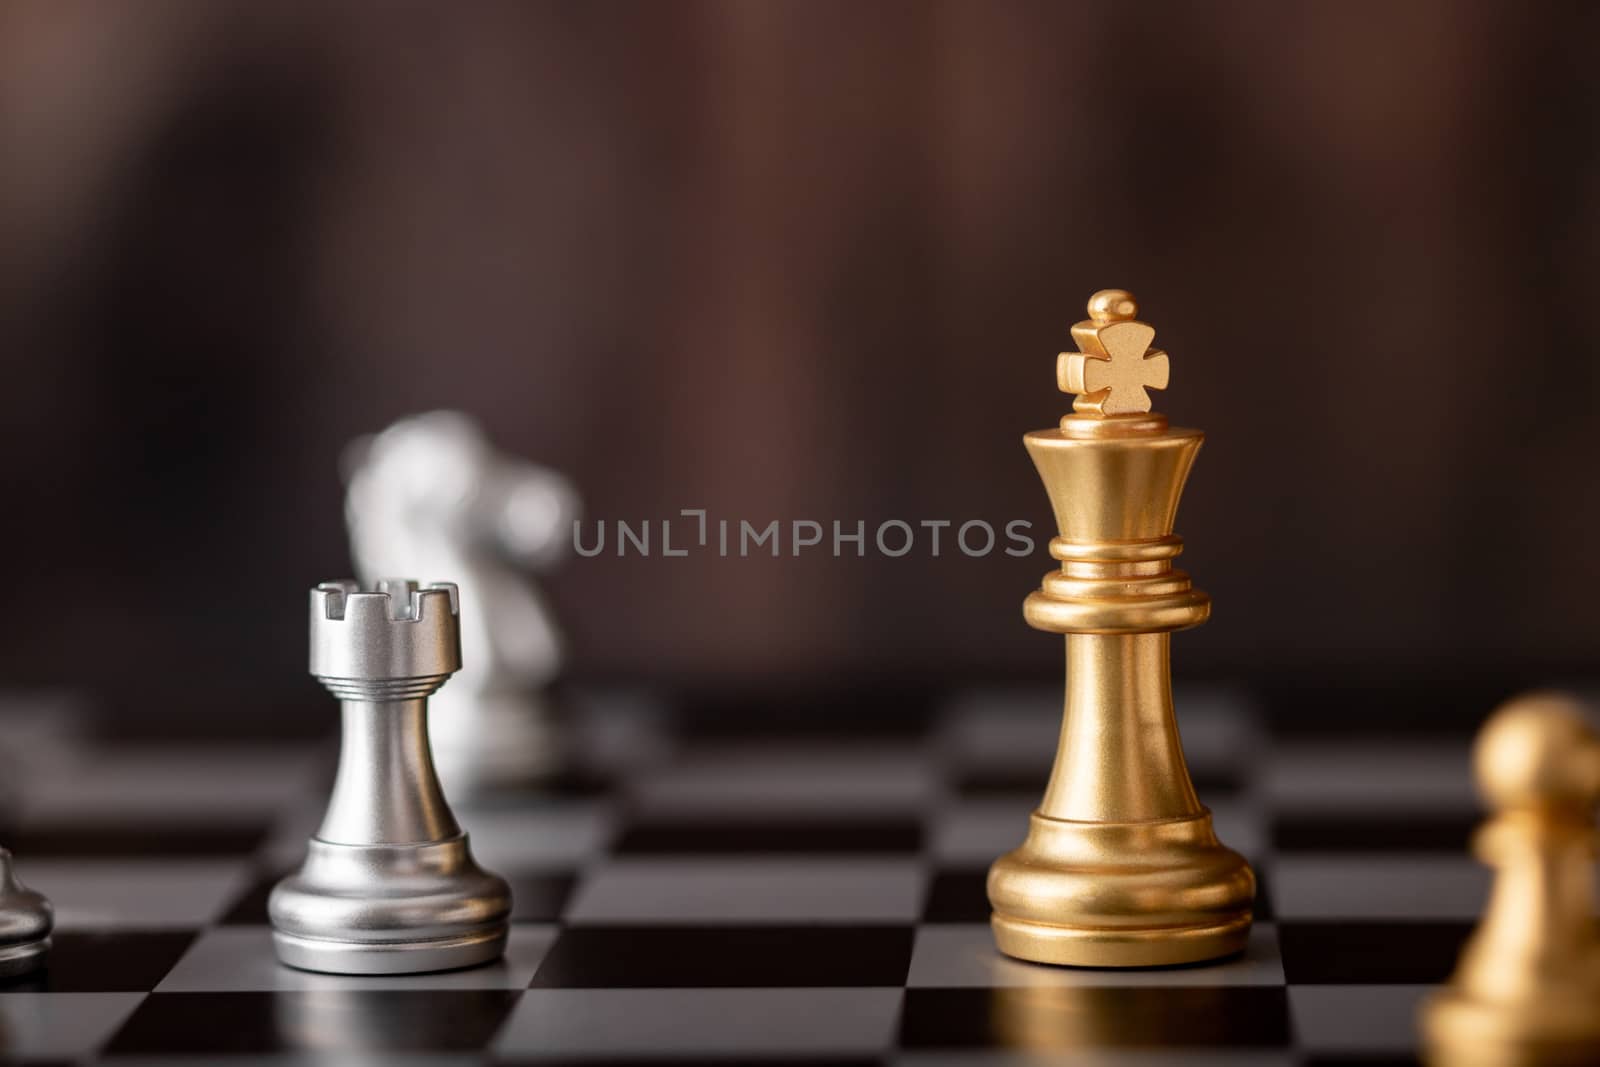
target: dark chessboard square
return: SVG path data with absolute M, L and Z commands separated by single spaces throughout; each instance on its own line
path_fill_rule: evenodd
M 673 710 L 680 735 L 698 740 L 761 737 L 917 740 L 927 731 L 940 696 L 928 687 L 895 684 L 881 685 L 856 682 L 848 685 L 797 685 L 778 690 L 768 688 L 744 692 L 688 693 L 680 695 Z
M 224 925 L 266 925 L 270 922 L 267 909 L 268 899 L 273 888 L 288 870 L 272 872 L 264 872 L 252 883 L 250 887 L 231 904 L 220 921 Z
M 571 896 L 576 880 L 575 876 L 563 874 L 514 875 L 509 873 L 506 877 L 512 888 L 512 920 L 520 922 L 554 922 L 560 919 Z
M 1292 985 L 1325 984 L 1430 984 L 1444 981 L 1451 973 L 1474 924 L 1470 922 L 1320 922 L 1279 922 L 1278 929 L 1286 979 Z
M 736 1059 L 729 1057 L 710 1057 L 700 1054 L 678 1056 L 665 1053 L 639 1057 L 555 1057 L 539 1056 L 533 1060 L 516 1056 L 498 1055 L 492 1060 L 496 1067 L 705 1067 L 708 1061 L 726 1064 L 735 1063 L 740 1067 L 885 1067 L 885 1061 L 877 1058 L 855 1058 L 796 1056 L 769 1057 L 740 1054 Z
M 1017 766 L 1013 765 L 974 767 L 957 772 L 954 783 L 957 794 L 966 799 L 982 799 L 1000 796 L 1025 796 L 1034 801 L 1041 796 L 1048 781 L 1051 764 L 1046 761 L 1033 766 Z
M 1275 920 L 1274 899 L 1269 878 L 1265 871 L 1265 864 L 1252 859 L 1251 863 L 1256 882 L 1256 893 L 1252 911 L 1254 922 L 1270 922 Z
M 914 934 L 910 926 L 608 927 L 584 926 L 562 929 L 531 983 L 533 988 L 652 988 L 873 987 L 902 985 L 908 974 Z
M 1423 1061 L 1417 1056 L 1378 1053 L 1366 1055 L 1350 1053 L 1338 1055 L 1316 1055 L 1303 1060 L 1304 1067 L 1423 1067 Z
M 107 1053 L 156 1055 L 199 1054 L 343 1053 L 365 1051 L 481 1051 L 501 1025 L 520 993 L 509 990 L 322 990 L 301 992 L 201 993 L 157 993 L 147 998 L 111 1040 Z
M 1383 852 L 1422 853 L 1436 852 L 1457 855 L 1467 852 L 1471 836 L 1482 817 L 1478 812 L 1465 811 L 1445 814 L 1384 814 L 1364 817 L 1341 814 L 1306 814 L 1282 815 L 1272 819 L 1271 844 L 1278 852 Z
M 264 823 L 236 824 L 182 824 L 170 825 L 112 822 L 89 824 L 65 824 L 19 828 L 8 835 L 7 846 L 17 854 L 35 858 L 53 857 L 92 858 L 129 858 L 249 855 L 261 845 L 269 829 Z
M 1379 673 L 1352 676 L 1299 676 L 1259 684 L 1256 689 L 1272 734 L 1278 738 L 1348 737 L 1352 733 L 1365 733 L 1377 737 L 1470 737 L 1482 722 L 1482 716 L 1526 685 L 1524 680 L 1505 677 L 1474 676 L 1402 678 Z
M 986 891 L 987 867 L 962 870 L 943 870 L 936 872 L 932 880 L 923 914 L 923 921 L 930 923 L 965 923 L 988 922 L 991 910 Z
M 57 932 L 52 937 L 52 946 L 42 968 L 8 979 L 0 979 L 0 995 L 10 992 L 83 993 L 102 992 L 145 992 L 152 991 L 194 941 L 194 932 L 179 931 Z
M 1232 769 L 1217 767 L 1190 767 L 1190 775 L 1192 783 L 1203 800 L 1218 801 L 1241 793 L 1246 785 L 1240 773 Z
M 553 801 L 594 799 L 611 793 L 619 784 L 615 777 L 601 768 L 582 766 L 569 766 L 536 781 L 508 784 L 487 784 L 478 788 L 458 806 L 452 797 L 452 805 L 459 814 L 471 811 L 501 812 L 523 810 L 532 805 L 542 805 Z
M 918 853 L 923 845 L 922 822 L 914 819 L 852 820 L 748 820 L 732 819 L 713 821 L 641 822 L 626 828 L 613 848 L 619 854 L 651 855 L 734 854 Z
M 1041 797 L 1049 780 L 1053 757 L 1051 752 L 1051 757 L 1031 766 L 1007 765 L 972 767 L 957 772 L 954 783 L 957 793 L 965 799 L 984 799 L 996 797 L 1025 796 L 1035 802 Z M 1201 797 L 1211 802 L 1239 793 L 1244 786 L 1238 774 L 1224 768 L 1190 768 L 1191 780 Z
M 1036 1051 L 1094 1051 L 1108 1048 L 1237 1049 L 1287 1047 L 1290 1042 L 1288 999 L 1283 988 L 1231 986 L 1155 987 L 1039 987 L 991 989 L 911 989 L 906 992 L 901 1021 L 900 1046 L 915 1049 L 1021 1047 Z

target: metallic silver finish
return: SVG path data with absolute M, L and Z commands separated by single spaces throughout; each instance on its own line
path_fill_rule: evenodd
M 452 574 L 464 593 L 458 622 L 470 655 L 462 670 L 433 702 L 432 746 L 439 774 L 451 793 L 536 779 L 560 768 L 563 752 L 543 691 L 561 667 L 561 640 L 552 615 L 528 578 L 529 572 L 547 568 L 564 554 L 580 506 L 570 482 L 554 471 L 497 453 L 474 420 L 456 411 L 436 411 L 403 418 L 379 434 L 352 443 L 346 454 L 346 517 L 356 569 L 364 582 L 392 573 Z
M 349 580 L 320 584 L 311 594 L 310 670 L 342 703 L 341 757 L 329 806 L 301 869 L 275 886 L 268 903 L 279 960 L 306 970 L 360 974 L 409 973 L 460 968 L 496 959 L 504 951 L 511 894 L 505 880 L 478 867 L 446 802 L 432 764 L 427 731 L 428 697 L 460 667 L 459 592 L 453 584 L 384 580 L 368 593 Z
M 40 894 L 23 886 L 16 877 L 10 852 L 0 847 L 0 978 L 18 975 L 33 969 L 42 962 L 51 945 L 50 935 L 53 925 L 53 911 L 48 901 Z

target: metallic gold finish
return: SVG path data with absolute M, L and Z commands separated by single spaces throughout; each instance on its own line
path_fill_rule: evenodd
M 1182 1011 L 1143 1011 L 1130 1007 L 1126 988 L 1086 985 L 1007 986 L 990 990 L 988 1008 L 988 1039 L 1017 1057 L 1003 1061 L 1018 1065 L 1070 1064 L 1097 1065 L 1116 1064 L 1177 1064 L 1189 1061 L 1187 1056 L 1149 1058 L 1136 1052 L 1118 1054 L 1122 1050 L 1229 1044 L 1230 999 L 1237 991 L 1224 985 L 1186 987 Z M 1201 1062 L 1217 1065 L 1235 1062 L 1227 1057 L 1216 1059 L 1202 1055 Z
M 1477 856 L 1498 872 L 1483 920 L 1466 947 L 1451 982 L 1425 1004 L 1420 1019 L 1428 1062 L 1440 1065 L 1592 1064 L 1600 1061 L 1600 941 L 1594 926 L 1595 805 L 1600 799 L 1600 738 L 1586 726 L 1579 702 L 1562 694 L 1536 693 L 1515 699 L 1497 711 L 1479 735 L 1473 756 L 1480 791 L 1495 812 L 1473 839 Z
M 1156 332 L 1148 325 L 1135 321 L 1138 306 L 1132 294 L 1122 290 L 1100 290 L 1087 302 L 1090 319 L 1075 324 L 1071 331 L 1080 351 L 1058 356 L 1058 382 L 1062 391 L 1078 394 L 1073 409 L 1080 413 L 1109 416 L 1149 412 L 1152 406 L 1147 388 L 1166 389 L 1169 376 L 1169 361 L 1166 353 L 1150 347 Z
M 1169 661 L 1170 633 L 1208 619 L 1211 599 L 1171 564 L 1183 545 L 1172 532 L 1182 488 L 1204 436 L 1198 430 L 1173 428 L 1150 408 L 1144 387 L 1165 387 L 1167 356 L 1146 351 L 1154 330 L 1132 320 L 1137 304 L 1126 291 L 1103 290 L 1090 299 L 1091 320 L 1072 328 L 1089 364 L 1143 359 L 1144 364 L 1109 372 L 1062 365 L 1062 387 L 1083 394 L 1059 428 L 1028 433 L 1023 439 L 1050 496 L 1059 531 L 1049 550 L 1061 564 L 1024 603 L 1024 617 L 1033 628 L 1066 634 L 1066 701 L 1059 751 L 1047 790 L 1021 847 L 996 860 L 987 880 L 996 944 L 1008 955 L 1045 963 L 1111 967 L 1172 965 L 1242 952 L 1251 922 L 1255 878 L 1244 858 L 1219 843 L 1187 772 L 1172 704 Z

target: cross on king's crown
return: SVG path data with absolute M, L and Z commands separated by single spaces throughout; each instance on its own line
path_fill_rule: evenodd
M 1087 303 L 1090 319 L 1073 325 L 1071 332 L 1081 351 L 1061 353 L 1058 358 L 1058 384 L 1062 391 L 1077 394 L 1073 406 L 1077 413 L 1101 417 L 1149 412 L 1153 406 L 1147 389 L 1165 389 L 1169 379 L 1169 360 L 1166 352 L 1150 347 L 1156 333 L 1152 327 L 1136 320 L 1137 304 L 1131 292 L 1109 289 L 1096 292 Z

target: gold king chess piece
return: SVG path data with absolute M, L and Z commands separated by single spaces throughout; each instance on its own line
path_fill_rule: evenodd
M 1427 1062 L 1442 1067 L 1525 1067 L 1600 1063 L 1600 940 L 1594 923 L 1596 835 L 1595 810 L 1600 798 L 1600 738 L 1586 725 L 1584 709 L 1576 699 L 1559 693 L 1532 693 L 1509 702 L 1492 716 L 1475 743 L 1474 762 L 1480 794 L 1494 813 L 1474 836 L 1474 851 L 1497 872 L 1483 919 L 1467 944 L 1450 982 L 1423 1004 L 1421 1023 Z
M 1028 433 L 1023 439 L 1048 492 L 1059 529 L 1049 548 L 1060 564 L 1025 601 L 1023 615 L 1031 627 L 1066 635 L 1066 696 L 1060 744 L 1050 781 L 1021 846 L 995 861 L 987 877 L 994 935 L 1001 952 L 1030 961 L 1090 967 L 1139 967 L 1181 964 L 1242 952 L 1251 925 L 1255 878 L 1244 858 L 1220 843 L 1187 771 L 1173 708 L 1169 666 L 1170 632 L 1196 626 L 1208 619 L 1211 599 L 1170 563 L 1183 546 L 1172 530 L 1182 488 L 1204 436 L 1199 430 L 1169 427 L 1166 417 L 1152 413 L 1147 389 L 1167 386 L 1169 357 L 1152 346 L 1154 328 L 1136 320 L 1137 304 L 1125 290 L 1101 290 L 1088 301 L 1089 319 L 1071 327 L 1080 351 L 1059 356 L 1059 388 L 1078 396 L 1059 428 Z

